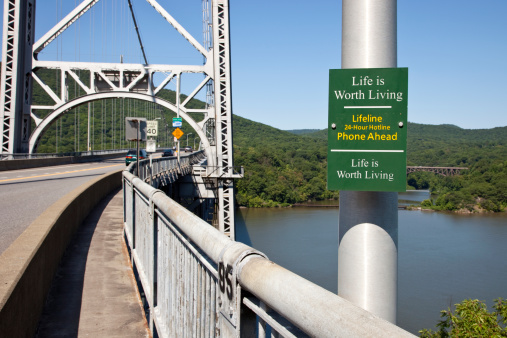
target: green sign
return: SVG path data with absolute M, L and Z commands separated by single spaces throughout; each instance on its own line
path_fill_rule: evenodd
M 182 118 L 180 118 L 174 117 L 173 120 L 173 127 L 182 127 Z
M 352 69 L 330 70 L 328 137 L 328 190 L 377 191 L 406 191 L 407 102 L 408 68 L 392 68 L 370 69 Z

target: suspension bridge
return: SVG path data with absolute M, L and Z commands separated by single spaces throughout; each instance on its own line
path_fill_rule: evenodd
M 89 183 L 64 204 L 53 206 L 59 211 L 43 226 L 35 221 L 0 257 L 2 267 L 0 293 L 0 336 L 32 336 L 38 326 L 44 303 L 62 256 L 81 223 L 103 197 L 121 187 L 122 200 L 121 225 L 132 269 L 136 275 L 149 329 L 153 336 L 173 337 L 178 336 L 285 336 L 410 336 L 406 331 L 271 262 L 263 253 L 234 240 L 234 180 L 242 178 L 242 170 L 234 167 L 232 145 L 232 121 L 230 63 L 229 0 L 186 1 L 186 6 L 199 5 L 200 30 L 191 29 L 181 23 L 161 1 L 82 0 L 76 2 L 56 0 L 56 20 L 41 34 L 35 28 L 41 17 L 36 13 L 51 11 L 42 0 L 5 0 L 0 104 L 2 108 L 0 130 L 2 159 L 14 155 L 67 150 L 80 152 L 133 147 L 125 138 L 125 117 L 140 117 L 161 121 L 166 135 L 157 141 L 166 147 L 180 144 L 168 135 L 172 117 L 183 118 L 185 132 L 199 137 L 200 151 L 187 157 L 147 160 L 132 164 L 125 170 L 117 170 Z M 150 49 L 143 37 L 142 17 L 150 9 L 167 28 L 156 26 L 157 46 L 162 45 L 167 30 L 175 34 L 192 49 L 192 63 L 170 62 L 166 54 L 151 59 Z M 196 37 L 196 30 L 203 36 L 203 44 Z

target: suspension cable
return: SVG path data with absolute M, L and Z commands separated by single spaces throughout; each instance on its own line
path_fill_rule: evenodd
M 128 0 L 130 12 L 131 12 L 132 17 L 134 25 L 138 38 L 145 63 L 146 64 L 148 64 L 147 57 L 146 57 L 143 45 L 140 34 L 139 30 L 135 17 L 133 7 L 131 1 L 132 0 Z

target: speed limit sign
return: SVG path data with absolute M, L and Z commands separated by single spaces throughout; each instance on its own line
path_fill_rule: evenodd
M 158 121 L 156 120 L 152 120 L 154 121 L 147 121 L 147 136 L 157 136 L 158 134 Z

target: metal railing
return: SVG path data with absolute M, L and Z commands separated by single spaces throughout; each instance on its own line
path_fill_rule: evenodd
M 364 337 L 403 337 L 411 334 L 268 260 L 264 254 L 244 244 L 233 241 L 158 190 L 126 170 L 123 174 L 124 216 L 124 231 L 133 266 L 136 270 L 149 307 L 148 316 L 150 327 L 162 337 L 265 337 L 266 335 L 288 337 L 312 336 L 317 337 Z
M 162 180 L 166 179 L 170 182 L 174 182 L 177 176 L 189 174 L 192 172 L 192 166 L 203 161 L 205 157 L 204 151 L 193 152 L 190 156 L 181 157 L 179 163 L 176 157 L 166 158 L 163 157 L 149 160 L 149 159 L 139 161 L 139 178 L 144 181 Z M 127 171 L 132 174 L 137 174 L 137 162 L 133 162 L 128 166 Z

